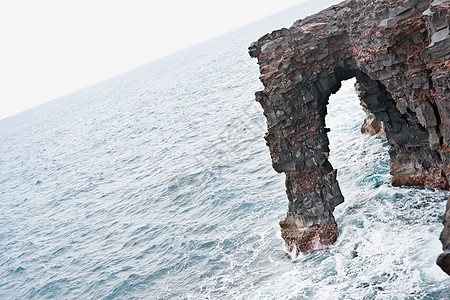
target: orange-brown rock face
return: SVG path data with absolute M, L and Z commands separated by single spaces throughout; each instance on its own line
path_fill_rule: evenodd
M 337 226 L 336 222 L 325 224 L 312 224 L 308 226 L 307 224 L 299 223 L 299 219 L 297 215 L 289 212 L 284 219 L 280 221 L 281 234 L 290 252 L 294 252 L 297 256 L 301 252 L 306 252 L 310 250 L 327 248 L 326 247 L 335 243 L 337 239 Z
M 273 166 L 277 172 L 286 172 L 286 184 L 289 208 L 286 218 L 280 222 L 283 237 L 289 247 L 304 251 L 319 246 L 325 246 L 336 241 L 336 223 L 333 216 L 334 209 L 343 199 L 336 177 L 336 172 L 328 161 L 328 140 L 325 125 L 326 106 L 330 95 L 338 90 L 342 81 L 356 76 L 358 93 L 364 109 L 383 125 L 383 129 L 390 146 L 392 184 L 398 186 L 403 185 L 428 186 L 434 189 L 449 189 L 450 167 L 450 82 L 449 78 L 450 62 L 450 50 L 449 22 L 450 1 L 410 0 L 348 0 L 317 14 L 295 22 L 292 27 L 275 31 L 262 37 L 248 48 L 250 55 L 258 59 L 264 90 L 256 93 L 256 99 L 262 106 L 267 119 L 268 131 L 265 138 L 271 154 Z

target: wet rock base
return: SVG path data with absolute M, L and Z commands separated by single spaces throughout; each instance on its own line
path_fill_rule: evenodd
M 290 252 L 297 255 L 301 252 L 305 253 L 311 250 L 320 249 L 325 249 L 329 246 L 334 244 L 337 240 L 337 224 L 334 222 L 327 224 L 315 224 L 308 226 L 301 221 L 302 218 L 293 213 L 288 213 L 284 219 L 280 221 L 281 233 L 282 237 L 285 241 L 287 247 Z

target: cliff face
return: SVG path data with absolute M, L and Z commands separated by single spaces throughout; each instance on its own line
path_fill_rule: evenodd
M 329 96 L 340 88 L 340 81 L 356 77 L 359 96 L 367 113 L 383 124 L 383 129 L 390 146 L 390 165 L 391 181 L 394 186 L 428 186 L 434 189 L 449 190 L 450 174 L 450 82 L 449 78 L 450 62 L 450 1 L 428 0 L 348 0 L 317 14 L 295 22 L 292 27 L 275 31 L 262 37 L 248 48 L 250 55 L 258 59 L 264 90 L 256 93 L 256 99 L 262 106 L 267 119 L 268 131 L 265 138 L 271 154 L 273 166 L 277 172 L 286 172 L 286 183 L 289 206 L 288 214 L 280 223 L 283 238 L 289 248 L 304 252 L 320 245 L 324 247 L 335 242 L 337 225 L 333 216 L 334 208 L 344 201 L 336 177 L 336 172 L 328 161 L 329 145 L 325 123 L 326 107 Z M 443 239 L 443 245 L 448 251 L 448 233 Z M 447 268 L 450 272 L 449 260 L 447 256 Z

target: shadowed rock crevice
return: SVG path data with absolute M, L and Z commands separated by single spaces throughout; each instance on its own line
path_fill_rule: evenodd
M 289 248 L 304 251 L 317 247 L 324 247 L 335 242 L 337 226 L 333 216 L 334 208 L 344 201 L 336 177 L 336 172 L 328 161 L 329 145 L 325 120 L 329 96 L 340 88 L 341 81 L 356 77 L 356 86 L 361 103 L 368 116 L 383 124 L 383 130 L 390 145 L 390 172 L 394 186 L 428 186 L 433 189 L 449 189 L 450 136 L 449 75 L 449 1 L 433 1 L 406 0 L 390 1 L 348 0 L 312 16 L 296 22 L 288 29 L 284 28 L 265 35 L 249 47 L 250 55 L 258 59 L 264 90 L 256 93 L 256 100 L 262 105 L 267 121 L 268 131 L 265 137 L 270 151 L 274 170 L 286 173 L 286 186 L 289 203 L 288 215 L 280 223 L 282 234 Z

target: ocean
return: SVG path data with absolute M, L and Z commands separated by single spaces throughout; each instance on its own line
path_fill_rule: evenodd
M 338 178 L 345 200 L 335 211 L 339 235 L 337 243 L 327 250 L 320 250 L 294 257 L 286 251 L 277 222 L 286 214 L 288 202 L 285 192 L 284 175 L 274 172 L 264 138 L 266 124 L 261 108 L 254 98 L 254 93 L 262 88 L 257 63 L 247 54 L 247 46 L 265 33 L 290 25 L 296 20 L 341 1 L 324 0 L 308 2 L 50 102 L 0 121 L 0 299 L 398 299 L 450 299 L 450 278 L 434 263 L 441 250 L 440 235 L 447 192 L 390 186 L 388 144 L 383 137 L 362 135 L 359 129 L 365 117 L 351 80 L 344 82 L 339 92 L 330 98 L 326 123 L 330 130 L 330 161 L 338 171 Z

